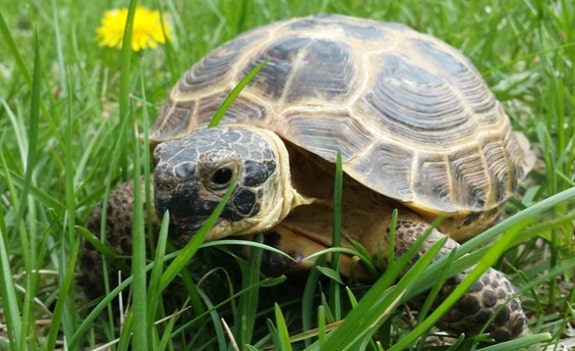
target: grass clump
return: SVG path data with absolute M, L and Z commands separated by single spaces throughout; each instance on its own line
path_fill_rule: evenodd
M 575 13 L 573 0 L 539 1 L 407 1 L 383 3 L 373 0 L 287 1 L 228 0 L 193 3 L 181 0 L 145 3 L 169 16 L 174 41 L 160 48 L 135 53 L 97 46 L 95 31 L 107 7 L 106 3 L 65 1 L 33 1 L 24 6 L 8 1 L 0 10 L 0 350 L 42 350 L 94 348 L 110 341 L 112 349 L 261 350 L 273 345 L 278 349 L 426 349 L 425 338 L 435 317 L 433 313 L 410 326 L 402 305 L 410 296 L 435 286 L 432 277 L 443 276 L 473 265 L 492 266 L 505 272 L 520 290 L 533 335 L 503 344 L 490 346 L 486 350 L 530 349 L 535 342 L 558 348 L 571 334 L 573 321 L 575 256 L 575 108 Z M 201 245 L 198 241 L 175 253 L 167 239 L 167 222 L 161 227 L 151 262 L 147 258 L 144 212 L 136 217 L 133 274 L 101 300 L 91 305 L 81 305 L 81 293 L 74 276 L 88 215 L 113 188 L 130 178 L 145 190 L 150 169 L 148 146 L 138 138 L 146 133 L 167 92 L 184 71 L 212 48 L 244 31 L 275 20 L 321 12 L 331 12 L 403 23 L 434 35 L 461 49 L 477 66 L 513 120 L 514 128 L 526 134 L 539 158 L 535 169 L 521 185 L 520 195 L 508 205 L 508 218 L 479 236 L 465 243 L 456 255 L 429 265 L 430 256 L 425 256 L 403 276 L 400 258 L 374 286 L 343 285 L 335 269 L 314 270 L 301 287 L 284 277 L 271 278 L 260 275 L 258 254 L 244 261 L 227 248 L 242 242 L 229 240 Z M 117 297 L 131 287 L 132 306 L 124 321 L 118 320 Z M 483 340 L 479 337 L 454 339 L 449 350 L 479 349 Z M 173 305 L 165 302 L 166 295 L 183 297 Z M 499 242 L 492 247 L 487 244 L 498 236 Z M 188 267 L 200 267 L 201 275 Z

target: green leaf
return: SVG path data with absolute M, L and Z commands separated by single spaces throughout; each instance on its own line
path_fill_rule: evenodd
M 281 309 L 277 303 L 274 304 L 274 308 L 276 320 L 276 324 L 278 336 L 278 340 L 279 344 L 275 345 L 281 349 L 279 350 L 288 351 L 292 351 L 292 348 L 290 340 L 288 328 Z
M 339 273 L 340 272 L 328 267 L 316 266 L 315 268 L 324 275 L 326 276 L 335 282 L 340 285 L 344 285 L 344 283 Z
M 207 236 L 211 229 L 215 224 L 234 190 L 238 180 L 236 176 L 232 181 L 225 194 L 219 203 L 200 229 L 196 232 L 192 238 L 185 246 L 174 260 L 166 269 L 161 279 L 161 290 L 165 289 L 168 285 L 187 264 L 197 251 Z
M 224 101 L 220 106 L 216 112 L 208 125 L 208 128 L 215 127 L 219 124 L 222 119 L 229 108 L 233 103 L 237 97 L 244 88 L 261 70 L 267 63 L 267 60 L 255 66 L 238 84 L 237 84 Z
M 26 348 L 21 346 L 19 337 L 22 333 L 21 312 L 19 306 L 19 302 L 11 271 L 7 232 L 3 208 L 4 207 L 0 206 L 0 275 L 2 278 L 2 284 L 0 284 L 0 298 L 2 296 L 4 317 L 7 329 L 7 334 L 10 348 L 16 350 L 22 350 Z M 4 162 L 4 158 L 0 153 L 0 159 Z
M 392 288 L 394 282 L 421 247 L 429 235 L 430 231 L 419 238 L 414 243 L 388 270 L 369 290 L 354 309 L 346 316 L 342 324 L 328 335 L 321 349 L 332 350 L 351 350 L 358 349 L 362 344 L 366 343 L 377 329 L 404 300 L 405 294 L 435 257 L 447 239 L 437 241 L 403 276 Z M 307 351 L 318 350 L 318 342 L 307 348 Z

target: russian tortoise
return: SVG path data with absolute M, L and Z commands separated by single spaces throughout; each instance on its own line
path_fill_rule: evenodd
M 491 225 L 501 215 L 506 202 L 516 189 L 518 180 L 530 170 L 534 159 L 525 138 L 512 130 L 509 119 L 469 60 L 444 42 L 401 25 L 334 15 L 320 15 L 281 21 L 249 31 L 212 51 L 185 73 L 170 94 L 150 132 L 156 165 L 153 182 L 156 215 L 170 211 L 170 238 L 184 245 L 214 210 L 234 177 L 238 178 L 232 196 L 206 240 L 262 233 L 268 242 L 295 258 L 293 262 L 266 254 L 264 265 L 283 269 L 308 268 L 314 263 L 302 260 L 310 254 L 331 245 L 334 166 L 337 153 L 341 153 L 344 175 L 342 211 L 342 233 L 364 245 L 374 255 L 388 253 L 388 236 L 392 210 L 400 211 L 395 231 L 395 257 L 402 255 L 429 227 L 438 215 L 445 217 L 424 244 L 422 252 L 446 235 L 450 237 L 441 252 L 443 256 L 459 245 L 455 241 L 470 238 Z M 457 333 L 476 334 L 491 320 L 486 330 L 498 341 L 516 337 L 526 329 L 526 318 L 514 289 L 501 272 L 490 269 L 441 321 L 439 327 Z M 132 187 L 128 182 L 110 195 L 105 238 L 122 254 L 130 251 Z M 267 62 L 228 109 L 219 127 L 207 128 L 209 121 L 229 93 L 248 72 L 261 62 Z M 101 282 L 101 271 L 93 267 L 100 262 L 99 254 L 87 243 L 82 264 L 84 284 L 93 287 Z M 468 271 L 448 279 L 438 299 L 448 295 Z M 101 209 L 92 214 L 88 227 L 99 233 Z M 349 257 L 341 272 L 349 275 Z

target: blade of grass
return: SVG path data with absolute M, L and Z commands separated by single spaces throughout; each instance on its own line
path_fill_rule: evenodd
M 46 349 L 51 350 L 55 349 L 57 339 L 60 335 L 60 330 L 54 326 L 60 325 L 60 321 L 67 318 L 71 320 L 65 322 L 64 330 L 65 335 L 72 336 L 75 329 L 70 329 L 77 325 L 75 318 L 75 314 L 69 310 L 70 303 L 70 298 L 74 297 L 74 294 L 70 294 L 72 290 L 77 259 L 79 254 L 81 241 L 76 239 L 73 249 L 69 254 L 68 265 L 62 273 L 61 282 L 59 290 L 59 297 L 54 308 L 51 320 L 51 325 L 46 342 Z M 65 261 L 62 257 L 62 262 L 66 262 Z
M 323 267 L 326 255 L 330 253 L 334 259 L 331 266 L 338 270 L 339 264 L 339 253 L 348 250 L 351 256 L 355 256 L 355 251 L 346 248 L 336 247 L 341 245 L 341 208 L 342 186 L 342 168 L 341 155 L 338 151 L 334 184 L 334 196 L 338 199 L 334 199 L 333 224 L 333 229 L 332 238 L 334 247 L 322 250 L 306 258 L 309 259 L 316 259 L 315 268 L 310 273 L 306 281 L 301 305 L 302 311 L 302 325 L 304 330 L 311 330 L 312 324 L 313 309 L 315 309 L 314 302 L 315 290 L 318 285 L 320 274 L 324 274 L 332 278 L 330 285 L 333 294 L 337 294 L 333 291 L 339 291 L 339 286 L 333 286 L 335 281 L 342 282 L 341 278 L 338 273 L 330 276 L 330 271 Z M 340 299 L 335 297 L 332 302 L 332 306 L 337 306 L 337 314 L 341 319 Z M 305 338 L 304 342 L 308 347 L 311 341 Z M 324 318 L 327 313 L 324 306 L 322 310 Z
M 178 319 L 178 317 L 177 313 L 173 313 L 175 314 L 170 318 L 166 327 L 164 330 L 163 335 L 158 346 L 157 350 L 161 351 L 164 350 L 168 349 L 170 347 L 170 343 L 172 340 L 172 332 L 174 328 L 176 320 Z
M 62 94 L 67 97 L 69 89 L 67 74 L 67 69 L 63 69 L 66 67 L 64 57 L 61 33 L 59 22 L 59 17 L 57 13 L 58 8 L 56 4 L 56 0 L 52 0 L 51 3 L 52 13 L 51 20 L 53 29 L 54 37 L 55 42 L 53 46 L 56 52 L 58 65 L 61 69 L 59 71 L 59 80 L 61 84 Z
M 333 247 L 341 247 L 342 203 L 343 179 L 343 170 L 341 152 L 338 151 L 336 157 L 336 164 L 333 197 L 333 221 L 332 244 Z M 330 279 L 330 308 L 336 320 L 340 320 L 342 318 L 341 287 L 342 280 L 339 273 L 340 263 L 340 255 L 338 251 L 335 251 L 331 256 L 331 267 L 332 267 L 335 279 Z
M 219 124 L 222 119 L 229 108 L 233 103 L 237 97 L 244 88 L 267 63 L 267 61 L 264 61 L 253 68 L 234 88 L 226 98 L 216 112 L 208 125 L 208 128 L 215 127 Z
M 17 350 L 24 350 L 25 348 L 20 339 L 19 336 L 23 334 L 22 329 L 21 316 L 18 299 L 11 271 L 7 232 L 3 207 L 0 206 L 0 275 L 2 278 L 2 284 L 0 284 L 0 297 L 2 298 L 5 323 L 10 349 Z M 4 168 L 6 167 L 5 159 L 0 153 L 0 159 Z
M 485 256 L 476 265 L 473 269 L 456 287 L 427 318 L 419 322 L 417 326 L 408 334 L 391 347 L 389 351 L 401 350 L 414 342 L 427 330 L 437 323 L 442 316 L 454 305 L 489 268 L 493 266 L 502 253 L 507 248 L 509 243 L 513 239 L 513 235 L 505 235 L 495 242 Z M 452 259 L 452 255 L 448 255 L 448 259 Z
M 153 261 L 154 263 L 151 274 L 149 284 L 149 290 L 147 295 L 148 317 L 148 321 L 153 321 L 158 306 L 158 302 L 161 301 L 162 290 L 160 288 L 161 284 L 160 282 L 164 266 L 164 262 L 163 258 L 165 255 L 167 243 L 169 220 L 169 216 L 165 215 L 163 218 L 160 230 L 155 253 Z
M 158 237 L 154 243 L 149 239 L 154 237 L 154 227 L 151 220 L 156 215 L 153 211 L 153 206 L 145 206 L 145 214 L 144 218 L 148 219 L 145 232 L 149 236 L 143 238 L 144 241 L 149 240 L 150 248 L 147 252 L 155 249 L 152 272 L 148 286 L 149 290 L 147 294 L 147 298 L 148 330 L 153 331 L 156 312 L 162 299 L 160 287 L 161 274 L 164 268 L 164 262 L 163 258 L 165 254 L 168 240 L 168 228 L 169 220 L 166 218 L 163 219 Z M 143 103 L 142 104 L 143 146 L 143 171 L 144 191 L 145 197 L 143 200 L 145 204 L 152 204 L 154 200 L 152 192 L 151 169 L 150 162 L 146 161 L 151 159 L 150 155 L 149 140 L 149 124 L 148 101 L 146 94 L 145 83 L 144 65 L 140 65 L 140 89 Z M 153 335 L 151 332 L 148 334 Z
M 575 188 L 571 188 L 563 191 L 539 202 L 504 220 L 498 223 L 481 234 L 469 240 L 461 245 L 456 251 L 454 261 L 448 272 L 448 276 L 452 276 L 464 269 L 471 267 L 479 260 L 477 256 L 484 257 L 487 255 L 488 248 L 483 246 L 492 241 L 501 233 L 518 226 L 523 226 L 535 218 L 539 218 L 541 214 L 557 205 L 557 204 L 575 199 Z M 413 297 L 430 288 L 439 274 L 447 257 L 444 257 L 432 263 L 428 276 L 421 277 L 419 286 L 408 293 L 408 297 Z M 508 246 L 497 251 L 500 255 L 513 244 L 516 244 L 524 240 L 518 240 L 519 232 L 505 240 Z
M 302 324 L 303 330 L 309 330 L 313 328 L 312 320 L 313 312 L 315 308 L 314 300 L 315 294 L 321 272 L 316 269 L 312 269 L 307 277 L 303 293 L 301 305 L 302 317 Z M 315 266 L 321 266 L 323 261 L 325 261 L 325 255 L 319 255 L 317 260 Z M 309 339 L 305 339 L 304 342 L 307 348 L 311 342 Z M 325 316 L 325 308 L 323 311 Z
M 325 311 L 324 307 L 322 305 L 318 306 L 318 317 L 317 315 L 318 323 L 318 344 L 320 348 L 321 350 L 325 341 L 327 332 L 326 327 L 326 320 Z
M 448 278 L 448 268 L 452 266 L 454 259 L 455 255 L 455 251 L 450 251 L 446 261 L 438 276 L 435 276 L 435 281 L 425 300 L 418 313 L 418 324 L 420 324 L 423 318 L 425 318 L 432 307 L 433 302 L 435 301 L 437 296 L 440 292 Z M 423 338 L 421 341 L 424 342 Z
M 575 187 L 560 192 L 549 197 L 525 209 L 488 229 L 480 235 L 473 238 L 462 244 L 458 252 L 458 257 L 475 250 L 486 243 L 492 240 L 501 233 L 521 223 L 526 223 L 531 221 L 546 211 L 561 203 L 575 199 Z
M 281 341 L 279 340 L 279 336 L 276 328 L 272 321 L 269 319 L 265 322 L 267 322 L 267 326 L 273 342 L 273 345 L 280 345 L 281 347 Z
M 372 287 L 365 295 L 356 308 L 347 315 L 342 324 L 328 335 L 321 349 L 332 350 L 344 350 L 357 349 L 359 344 L 366 342 L 382 323 L 403 300 L 405 294 L 435 257 L 447 239 L 437 241 L 403 276 L 396 285 L 392 286 L 401 273 L 421 247 L 431 232 L 431 230 L 415 242 L 388 270 Z M 318 350 L 317 342 L 306 350 L 313 351 Z
M 119 115 L 120 119 L 128 119 L 131 113 L 130 106 L 130 90 L 132 70 L 131 71 L 132 50 L 131 46 L 132 40 L 133 25 L 136 9 L 138 4 L 138 0 L 130 0 L 123 36 L 120 57 L 120 75 L 119 98 Z M 121 152 L 120 161 L 122 168 L 123 175 L 122 179 L 127 179 L 128 162 L 127 147 L 122 147 Z M 129 134 L 131 132 L 131 128 L 126 128 L 122 140 L 129 140 L 130 138 Z
M 217 306 L 215 306 L 207 295 L 201 290 L 199 290 L 200 295 L 202 298 L 208 310 L 207 311 L 212 321 L 214 328 L 216 334 L 215 337 L 219 346 L 218 349 L 223 350 L 227 349 L 226 344 L 226 335 L 225 331 L 221 322 L 221 318 L 217 312 Z
M 148 312 L 146 308 L 148 299 L 147 294 L 146 261 L 146 234 L 143 207 L 141 176 L 136 171 L 133 178 L 134 186 L 134 190 L 132 228 L 132 259 L 131 266 L 134 279 L 133 286 L 133 302 L 132 309 L 134 316 L 134 348 L 145 351 L 152 346 L 152 334 L 150 328 L 153 321 L 148 321 Z M 135 151 L 134 163 L 135 169 L 140 169 L 139 161 L 140 159 L 139 150 L 136 146 Z
M 145 228 L 141 189 L 141 175 L 135 171 L 133 178 L 134 190 L 132 228 L 132 260 L 133 292 L 132 317 L 133 324 L 132 328 L 127 327 L 123 330 L 128 333 L 133 332 L 133 345 L 134 349 L 145 351 L 152 345 L 151 321 L 148 321 L 147 304 L 146 259 L 146 245 Z M 131 0 L 128 7 L 128 11 L 123 35 L 120 59 L 119 115 L 120 119 L 127 119 L 132 122 L 133 115 L 130 102 L 130 90 L 132 71 L 131 67 L 132 53 L 132 36 L 134 19 L 138 3 L 138 0 Z M 121 159 L 122 168 L 125 180 L 128 167 L 127 147 L 123 147 Z M 137 146 L 134 150 L 134 166 L 136 170 L 140 170 L 140 160 L 139 149 Z M 132 139 L 131 135 L 132 129 L 126 128 L 123 140 L 127 141 Z M 136 123 L 128 123 L 133 127 Z
M 61 204 L 58 199 L 49 195 L 48 193 L 37 187 L 31 187 L 29 190 L 29 194 L 47 207 L 52 208 L 61 208 Z M 10 174 L 15 189 L 18 188 L 22 189 L 25 185 L 26 181 L 25 177 L 18 174 L 13 170 L 8 168 L 2 171 L 6 175 Z
M 33 336 L 27 343 L 33 351 L 36 345 L 34 334 L 28 335 L 33 332 L 35 319 L 34 314 L 33 299 L 36 295 L 39 278 L 38 272 L 37 239 L 31 236 L 37 234 L 36 209 L 36 205 L 33 198 L 29 196 L 30 190 L 35 182 L 34 173 L 37 157 L 37 149 L 38 133 L 40 114 L 40 98 L 42 69 L 40 60 L 39 41 L 36 33 L 35 40 L 33 78 L 30 107 L 30 119 L 27 138 L 28 143 L 26 159 L 24 165 L 25 173 L 24 180 L 24 186 L 21 192 L 19 201 L 20 205 L 18 209 L 15 222 L 19 228 L 22 251 L 26 272 L 26 292 L 24 299 L 22 312 L 22 333 L 20 336 L 20 345 L 25 345 L 30 336 Z M 26 226 L 22 220 L 27 210 L 28 217 Z M 28 206 L 22 206 L 25 202 Z
M 272 253 L 280 256 L 287 259 L 293 260 L 293 258 L 286 253 L 280 250 L 260 242 L 254 241 L 249 241 L 238 239 L 219 239 L 215 241 L 204 242 L 201 246 L 201 248 L 213 247 L 220 246 L 231 246 L 235 245 L 240 246 L 249 246 L 260 249 L 269 251 Z
M 74 129 L 73 96 L 69 94 L 66 103 L 66 126 L 63 141 L 63 145 L 65 176 L 65 195 L 66 221 L 63 235 L 64 241 L 70 245 L 62 245 L 59 251 L 58 263 L 67 269 L 59 269 L 59 275 L 60 287 L 59 296 L 52 320 L 53 325 L 59 325 L 61 318 L 64 335 L 71 336 L 74 332 L 77 325 L 77 320 L 78 316 L 76 307 L 75 294 L 69 294 L 72 290 L 73 284 L 74 270 L 80 249 L 80 242 L 76 237 L 76 209 L 77 205 L 74 179 L 77 173 L 81 173 L 81 169 L 76 168 L 74 164 Z M 51 328 L 48 339 L 48 349 L 55 347 L 58 334 L 53 330 L 58 328 Z M 61 51 L 61 41 L 57 30 L 57 34 L 58 50 L 62 67 L 64 67 Z M 67 91 L 72 91 L 71 82 L 67 81 L 63 86 L 67 86 Z M 56 11 L 56 6 L 54 1 L 52 1 L 53 10 Z M 67 74 L 63 74 L 62 79 L 70 76 Z M 53 22 L 57 23 L 56 18 Z
M 32 76 L 31 76 L 21 55 L 19 51 L 15 41 L 11 33 L 8 25 L 3 14 L 2 9 L 0 9 L 0 33 L 2 34 L 4 43 L 8 46 L 8 51 L 12 53 L 14 59 L 17 66 L 21 73 L 24 77 L 29 87 L 33 86 Z
M 161 279 L 160 289 L 162 290 L 167 287 L 170 282 L 176 277 L 179 271 L 183 269 L 200 247 L 211 229 L 215 224 L 220 215 L 232 194 L 238 181 L 237 177 L 232 180 L 232 181 L 229 187 L 219 203 L 200 229 L 194 234 L 193 238 L 189 241 L 170 265 L 166 269 Z
M 280 307 L 277 303 L 273 305 L 275 314 L 277 331 L 278 335 L 278 341 L 279 343 L 275 346 L 280 348 L 280 350 L 287 351 L 293 351 L 290 341 L 289 333 L 286 322 Z
M 477 349 L 477 351 L 498 351 L 517 350 L 521 350 L 527 347 L 551 340 L 551 335 L 548 333 L 538 333 L 540 334 L 529 335 L 521 338 L 508 341 L 500 343 L 483 348 Z
M 239 335 L 239 342 L 243 345 L 251 343 L 254 332 L 255 323 L 258 311 L 259 293 L 259 288 L 251 289 L 246 289 L 252 286 L 257 286 L 261 276 L 261 262 L 263 250 L 258 248 L 251 249 L 250 256 L 246 263 L 240 262 L 242 274 L 242 289 L 247 290 L 246 293 L 241 295 L 235 317 L 241 323 L 234 323 L 234 328 L 235 335 Z M 261 235 L 254 241 L 257 243 L 261 242 Z

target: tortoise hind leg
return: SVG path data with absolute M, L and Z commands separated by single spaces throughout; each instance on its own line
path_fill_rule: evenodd
M 513 286 L 502 273 L 494 269 L 489 269 L 481 277 L 449 311 L 439 321 L 438 326 L 447 331 L 469 335 L 475 335 L 482 331 L 486 323 L 491 321 L 485 330 L 498 342 L 518 337 L 526 331 L 527 319 L 521 307 L 521 303 Z M 409 216 L 404 218 L 400 217 L 395 230 L 396 242 L 396 254 L 401 255 L 420 237 L 429 229 L 430 225 L 414 216 Z M 436 306 L 444 300 L 466 276 L 470 270 L 467 270 L 448 279 L 442 288 L 434 304 Z M 424 252 L 445 235 L 432 228 L 432 232 L 421 249 Z M 440 257 L 445 255 L 460 245 L 450 237 L 440 252 Z M 416 308 L 420 306 L 425 297 L 415 298 L 412 303 Z
M 132 223 L 134 188 L 133 181 L 127 181 L 111 192 L 107 200 L 107 206 L 104 232 L 106 244 L 111 247 L 118 256 L 125 258 L 122 263 L 127 268 L 129 273 L 130 262 L 129 258 L 132 252 Z M 89 242 L 85 240 L 78 268 L 79 270 L 78 280 L 88 298 L 93 299 L 105 294 L 104 271 L 102 263 L 102 253 L 92 246 Z M 101 203 L 93 212 L 89 218 L 85 227 L 97 237 L 100 237 L 102 226 L 103 205 Z M 119 267 L 108 264 L 107 269 L 109 281 L 113 286 L 117 284 Z M 151 205 L 152 221 L 155 234 L 159 229 L 159 222 L 152 204 Z M 142 198 L 145 198 L 144 190 L 142 186 Z

